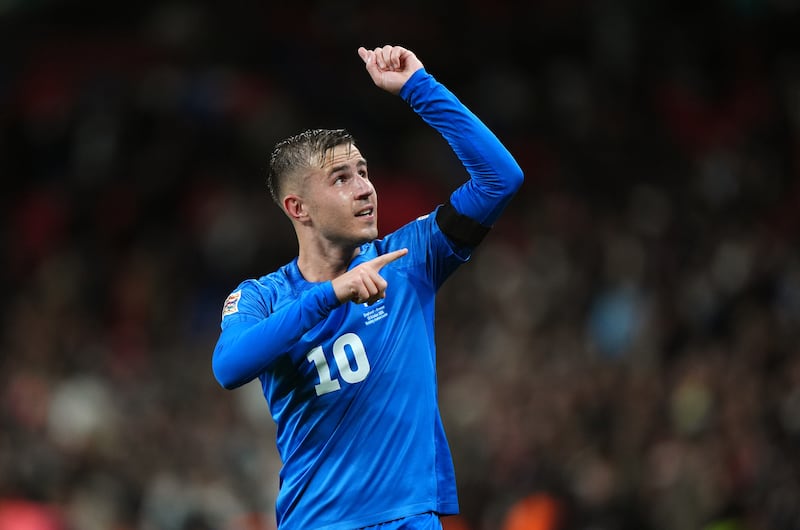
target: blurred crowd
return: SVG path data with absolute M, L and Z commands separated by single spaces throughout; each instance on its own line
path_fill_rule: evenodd
M 224 298 L 241 279 L 263 275 L 293 258 L 296 248 L 290 225 L 270 201 L 264 182 L 268 152 L 277 140 L 310 127 L 347 127 L 359 141 L 377 186 L 383 233 L 433 208 L 467 177 L 446 144 L 403 104 L 372 86 L 354 50 L 387 42 L 405 44 L 501 137 L 525 170 L 527 182 L 473 258 L 442 289 L 437 308 L 440 399 L 456 467 L 463 514 L 444 521 L 452 530 L 776 530 L 800 528 L 800 130 L 800 5 L 791 0 L 653 1 L 622 0 L 414 2 L 384 6 L 355 1 L 294 3 L 62 2 L 0 2 L 0 256 L 0 284 L 5 294 L 0 331 L 0 530 L 272 530 L 280 464 L 274 449 L 274 428 L 256 383 L 231 392 L 219 388 L 209 368 Z

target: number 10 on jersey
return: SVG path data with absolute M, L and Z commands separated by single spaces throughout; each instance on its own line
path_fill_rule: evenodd
M 339 375 L 346 383 L 353 384 L 363 381 L 369 373 L 370 366 L 363 343 L 359 336 L 354 333 L 347 333 L 337 338 L 333 345 L 333 357 L 338 369 Z M 308 361 L 314 364 L 319 378 L 319 383 L 314 386 L 317 396 L 340 390 L 341 386 L 338 379 L 332 379 L 327 357 L 321 346 L 317 346 L 307 354 Z M 352 356 L 352 362 L 348 356 L 348 348 Z

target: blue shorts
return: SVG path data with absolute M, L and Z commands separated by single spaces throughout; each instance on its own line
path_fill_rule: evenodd
M 442 526 L 438 515 L 432 512 L 407 517 L 372 526 L 366 527 L 361 530 L 442 530 Z

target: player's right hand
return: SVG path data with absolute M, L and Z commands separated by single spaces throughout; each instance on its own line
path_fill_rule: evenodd
M 408 254 L 408 248 L 403 248 L 382 255 L 360 264 L 342 275 L 332 280 L 332 284 L 337 298 L 341 303 L 351 301 L 359 304 L 363 303 L 372 304 L 385 297 L 387 281 L 378 273 L 384 266 Z

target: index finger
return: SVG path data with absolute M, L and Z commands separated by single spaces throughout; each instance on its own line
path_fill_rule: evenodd
M 375 266 L 375 271 L 379 270 L 386 265 L 404 256 L 408 253 L 408 248 L 403 248 L 378 256 L 368 262 L 374 266 Z

